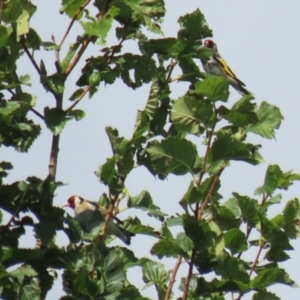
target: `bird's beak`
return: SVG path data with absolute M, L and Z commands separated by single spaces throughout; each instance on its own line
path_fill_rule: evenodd
M 61 207 L 70 207 L 69 203 L 67 202 Z

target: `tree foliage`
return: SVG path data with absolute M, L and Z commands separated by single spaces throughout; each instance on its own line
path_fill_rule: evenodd
M 37 9 L 29 0 L 9 0 L 1 3 L 0 46 L 0 140 L 2 147 L 9 147 L 21 152 L 27 152 L 41 133 L 41 123 L 45 124 L 52 134 L 48 177 L 43 179 L 33 176 L 11 184 L 5 184 L 5 178 L 12 168 L 11 162 L 0 162 L 0 208 L 10 215 L 9 222 L 1 224 L 0 275 L 0 291 L 2 299 L 44 299 L 56 278 L 56 270 L 63 270 L 63 288 L 66 294 L 62 299 L 146 299 L 140 289 L 127 280 L 127 269 L 137 266 L 141 269 L 146 286 L 155 285 L 158 299 L 171 299 L 175 291 L 173 286 L 179 266 L 185 261 L 188 265 L 188 272 L 181 282 L 182 299 L 225 299 L 226 294 L 234 292 L 239 300 L 250 291 L 255 291 L 253 299 L 280 299 L 268 291 L 268 287 L 279 283 L 294 286 L 294 282 L 278 264 L 289 259 L 288 251 L 294 249 L 289 242 L 298 236 L 300 208 L 299 199 L 290 199 L 281 214 L 269 216 L 269 208 L 282 200 L 279 190 L 287 190 L 293 182 L 300 179 L 300 174 L 283 171 L 277 164 L 269 165 L 263 183 L 251 197 L 233 192 L 232 198 L 225 200 L 219 192 L 223 172 L 234 161 L 256 165 L 263 161 L 259 145 L 251 143 L 248 138 L 249 133 L 268 139 L 274 138 L 283 118 L 278 108 L 266 102 L 258 105 L 252 96 L 245 96 L 229 107 L 229 87 L 225 78 L 208 76 L 199 69 L 199 59 L 207 59 L 211 54 L 211 49 L 201 48 L 203 39 L 213 35 L 200 9 L 178 18 L 180 29 L 176 37 L 163 37 L 160 24 L 166 12 L 163 0 L 94 0 L 63 0 L 60 12 L 70 18 L 70 31 L 74 22 L 81 23 L 82 32 L 69 47 L 65 57 L 59 58 L 60 51 L 68 46 L 64 44 L 68 29 L 60 43 L 44 41 L 36 29 L 30 27 L 30 19 Z M 124 226 L 133 233 L 154 236 L 156 239 L 148 258 L 137 258 L 131 249 L 119 247 L 109 247 L 109 240 L 102 234 L 83 236 L 78 223 L 61 209 L 53 206 L 53 197 L 56 189 L 61 183 L 56 181 L 60 132 L 74 120 L 79 121 L 85 116 L 84 111 L 74 108 L 88 94 L 91 98 L 102 85 L 114 84 L 119 79 L 132 90 L 150 83 L 149 95 L 145 109 L 138 111 L 131 140 L 120 136 L 117 128 L 105 128 L 113 153 L 99 168 L 97 174 L 101 183 L 107 186 L 107 193 L 100 196 L 100 203 L 116 215 L 120 201 L 127 202 L 128 209 L 135 208 L 146 212 L 162 224 L 159 233 L 136 217 L 124 220 Z M 190 175 L 191 183 L 182 199 L 177 199 L 184 210 L 175 216 L 169 216 L 162 212 L 149 191 L 142 191 L 136 196 L 126 190 L 126 179 L 135 167 L 142 166 L 163 181 L 170 175 Z M 30 60 L 45 90 L 52 94 L 56 104 L 39 112 L 35 109 L 37 97 L 22 90 L 24 86 L 30 84 L 30 76 L 17 69 L 18 62 L 24 55 Z M 67 80 L 89 45 L 97 43 L 101 51 L 87 59 L 80 75 L 76 80 L 70 100 L 65 94 L 65 85 L 72 86 Z M 37 62 L 32 54 L 43 49 L 54 52 L 56 73 L 49 74 L 43 61 Z M 36 248 L 24 249 L 19 247 L 19 239 L 25 232 L 25 226 L 32 227 L 36 241 Z M 174 81 L 184 81 L 190 84 L 177 100 L 170 97 Z M 69 239 L 68 247 L 58 247 L 55 243 L 56 232 L 63 230 Z M 159 260 L 164 257 L 176 258 L 173 270 L 167 270 Z M 139 54 L 125 52 L 122 47 L 129 40 L 139 48 Z M 114 34 L 119 43 L 111 45 L 107 44 L 107 34 Z M 250 249 L 256 253 L 250 261 L 243 260 L 243 255 Z M 28 116 L 29 111 L 39 116 L 40 124 L 33 122 Z M 171 229 L 175 224 L 182 230 L 174 237 Z M 181 76 L 172 78 L 174 68 L 180 70 Z M 150 38 L 150 33 L 158 34 L 156 39 Z M 197 143 L 190 141 L 193 134 L 197 139 Z M 208 280 L 205 274 L 210 274 L 214 279 Z M 259 237 L 254 240 L 252 233 Z M 80 243 L 83 238 L 87 243 Z

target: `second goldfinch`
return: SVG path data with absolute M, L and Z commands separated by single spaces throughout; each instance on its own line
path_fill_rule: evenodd
M 62 207 L 70 207 L 74 210 L 75 218 L 79 223 L 84 231 L 88 232 L 95 227 L 100 225 L 100 224 L 105 222 L 105 217 L 107 213 L 106 209 L 101 207 L 95 202 L 83 199 L 82 197 L 77 196 L 73 196 L 68 199 L 66 204 Z M 125 244 L 130 245 L 131 238 L 134 234 L 120 227 L 112 221 L 114 219 L 120 223 L 122 222 L 114 216 L 111 220 L 110 218 L 107 228 L 107 235 L 114 235 L 121 239 Z M 97 215 L 95 210 L 99 210 L 99 214 Z
M 252 95 L 252 93 L 248 91 L 245 87 L 245 84 L 239 79 L 236 76 L 232 71 L 225 61 L 223 60 L 218 51 L 216 43 L 210 39 L 206 39 L 204 42 L 204 46 L 213 50 L 214 50 L 214 52 L 211 57 L 207 61 L 201 60 L 205 72 L 218 76 L 223 76 L 227 78 L 229 84 L 235 88 L 242 96 L 247 95 Z

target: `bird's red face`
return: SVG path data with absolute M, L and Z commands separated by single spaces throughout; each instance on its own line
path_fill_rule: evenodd
M 69 207 L 73 209 L 75 209 L 78 204 L 82 201 L 84 200 L 80 197 L 76 196 L 71 196 L 67 201 L 67 203 L 62 206 L 65 207 Z
M 215 44 L 212 40 L 208 39 L 204 41 L 204 45 L 205 47 L 213 49 Z
M 70 207 L 74 209 L 75 207 L 75 196 L 71 196 L 67 201 L 67 203 L 63 206 L 67 206 Z

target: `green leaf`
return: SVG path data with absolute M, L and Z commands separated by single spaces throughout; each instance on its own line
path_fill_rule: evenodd
M 228 254 L 222 253 L 222 254 L 218 256 L 218 263 L 216 267 L 216 272 L 217 274 L 223 276 L 221 277 L 227 280 L 237 280 L 242 282 L 246 284 L 250 282 L 250 277 L 244 267 L 244 266 L 240 260 L 234 257 L 230 257 Z
M 233 214 L 236 218 L 240 218 L 242 213 L 238 203 L 238 200 L 235 198 L 230 198 L 230 199 L 226 201 L 226 202 L 221 205 L 225 207 L 229 210 L 229 211 L 233 213 Z
M 171 173 L 178 175 L 183 175 L 190 171 L 191 173 L 197 158 L 197 151 L 195 145 L 188 141 L 187 140 L 175 137 L 169 137 L 159 142 L 153 142 L 149 143 L 146 149 L 150 156 L 150 162 L 151 166 L 156 172 L 160 174 L 167 175 Z
M 42 42 L 41 44 L 44 48 L 44 49 L 49 51 L 50 50 L 60 50 L 59 46 L 57 45 L 53 42 Z
M 136 217 L 134 218 L 129 218 L 124 221 L 123 220 L 124 226 L 129 232 L 130 232 L 138 234 L 142 234 L 152 236 L 157 238 L 161 235 L 156 231 L 155 232 L 154 228 L 142 224 L 140 220 Z
M 169 280 L 170 272 L 165 271 L 164 266 L 161 264 L 157 262 L 151 261 L 149 259 L 143 258 L 141 261 L 143 275 L 143 279 L 146 284 L 146 288 L 147 287 L 153 284 L 155 285 L 158 295 L 159 300 L 160 299 L 164 299 L 166 291 L 167 287 L 167 281 Z
M 79 121 L 84 118 L 86 114 L 85 113 L 83 110 L 75 109 L 73 110 L 69 110 L 67 111 L 67 115 L 71 117 L 74 117 L 76 121 Z
M 254 227 L 259 223 L 260 219 L 258 213 L 258 205 L 257 201 L 246 196 L 242 196 L 237 193 L 233 193 L 234 196 L 237 200 L 240 208 L 242 212 L 242 215 L 245 219 L 248 225 L 249 226 Z
M 210 76 L 202 81 L 198 81 L 195 85 L 195 90 L 194 92 L 199 95 L 203 95 L 207 97 L 209 100 L 214 101 L 220 101 L 218 100 L 225 102 L 228 100 L 229 94 L 229 86 L 227 81 L 225 77 L 219 76 Z
M 70 97 L 69 100 L 74 100 L 72 101 L 77 100 L 83 95 L 84 92 L 84 89 L 81 88 L 76 90 L 75 91 Z
M 45 121 L 46 124 L 53 134 L 54 135 L 59 135 L 62 131 L 64 128 L 66 124 L 71 118 L 67 116 L 67 113 L 61 109 L 57 108 L 53 108 L 49 109 L 47 106 L 44 111 Z
M 40 37 L 36 31 L 34 29 L 30 28 L 28 33 L 26 35 L 26 43 L 27 47 L 32 49 L 35 50 L 39 50 L 41 45 L 42 45 L 42 41 Z
M 142 111 L 138 110 L 136 119 L 135 124 L 134 132 L 133 135 L 132 140 L 136 145 L 136 143 L 138 144 L 144 141 L 145 140 L 144 133 L 146 133 L 148 130 L 150 121 L 145 111 Z
M 64 231 L 67 235 L 71 243 L 78 243 L 81 239 L 81 227 L 79 223 L 75 219 L 68 216 L 65 220 L 65 221 L 68 226 L 68 228 L 64 228 Z
M 300 174 L 292 173 L 292 171 L 289 171 L 285 173 L 282 171 L 278 165 L 269 165 L 265 177 L 264 185 L 256 189 L 255 194 L 262 194 L 264 193 L 268 195 L 272 195 L 276 189 L 282 189 L 287 190 L 289 186 L 293 184 L 293 182 L 297 180 L 298 182 L 300 179 Z
M 179 203 L 184 208 L 186 212 L 188 211 L 187 209 L 188 205 L 203 201 L 203 199 L 205 195 L 199 188 L 200 187 L 195 186 L 194 180 L 193 182 L 192 180 L 187 191 L 182 198 Z M 203 187 L 203 184 L 202 185 Z
M 276 246 L 272 245 L 270 249 L 266 252 L 265 256 L 265 260 L 266 259 L 269 261 L 279 263 L 277 262 L 282 262 L 287 260 L 291 258 L 290 257 L 280 246 Z
M 270 139 L 275 138 L 275 129 L 279 129 L 281 122 L 283 119 L 283 117 L 279 109 L 275 106 L 270 105 L 266 102 L 262 102 L 261 106 L 259 108 L 256 113 L 257 113 L 258 119 L 259 120 L 257 124 L 250 125 L 246 128 L 248 132 L 252 132 L 266 138 Z
M 81 23 L 86 34 L 93 36 L 96 36 L 100 38 L 101 43 L 105 43 L 106 41 L 107 36 L 112 26 L 113 20 L 119 13 L 120 9 L 114 6 L 111 6 L 109 9 L 100 20 L 94 23 L 90 22 L 81 22 Z
M 185 252 L 192 251 L 194 247 L 194 244 L 191 239 L 187 237 L 185 233 L 181 232 L 180 234 L 179 232 L 176 238 L 176 242 L 180 249 Z
M 242 252 L 246 250 L 247 250 L 248 246 L 247 239 L 245 235 L 240 229 L 236 228 L 232 228 L 224 234 L 225 243 L 226 247 L 230 249 L 231 253 L 234 254 Z
M 215 264 L 216 257 L 224 250 L 225 244 L 222 232 L 219 227 L 216 223 L 212 221 L 208 222 L 201 220 L 197 221 L 194 217 L 183 216 L 183 223 L 186 234 L 193 242 L 197 251 L 195 259 L 195 265 L 202 270 L 200 272 L 208 272 Z
M 151 250 L 151 254 L 156 256 L 160 259 L 164 257 L 171 257 L 176 258 L 180 255 L 187 257 L 186 256 L 186 255 L 182 250 L 174 239 L 173 237 L 162 237 L 158 242 L 154 244 Z
M 9 39 L 9 34 L 8 30 L 5 26 L 1 25 L 0 26 L 0 47 L 2 47 L 6 46 L 7 43 Z
M 246 95 L 248 96 L 243 97 L 238 101 L 235 103 L 231 109 L 226 108 L 224 105 L 217 109 L 221 116 L 222 116 L 231 123 L 235 126 L 239 127 L 243 127 L 250 124 L 255 124 L 258 122 L 258 118 L 256 113 L 254 109 L 255 109 L 256 105 L 250 101 L 252 100 L 252 95 Z
M 114 157 L 118 168 L 118 172 L 123 175 L 127 175 L 132 169 L 134 164 L 133 155 L 134 157 L 135 150 L 134 145 L 133 147 L 132 142 L 122 137 L 119 137 L 118 131 L 117 130 L 110 127 L 106 127 L 106 131 L 110 141 L 111 147 L 113 151 Z
M 213 143 L 210 151 L 210 155 L 213 161 L 216 162 L 220 160 L 232 160 L 243 161 L 255 165 L 263 161 L 258 152 L 259 146 L 238 141 L 227 135 L 220 135 Z
M 119 69 L 120 75 L 124 83 L 128 86 L 134 89 L 138 87 L 142 86 L 143 83 L 148 83 L 152 81 L 155 77 L 157 70 L 155 62 L 151 57 L 147 56 L 135 55 L 130 53 L 126 53 L 121 56 L 115 57 L 113 62 L 116 64 Z
M 55 238 L 56 232 L 56 226 L 52 223 L 44 221 L 41 221 L 41 222 L 35 225 L 34 226 L 36 237 L 41 240 L 43 246 L 45 247 Z
M 281 299 L 274 294 L 270 292 L 264 291 L 260 291 L 256 293 L 255 293 L 253 297 L 253 300 L 279 300 Z
M 155 205 L 154 204 L 151 196 L 149 192 L 147 191 L 142 191 L 141 193 L 134 197 L 130 196 L 128 199 L 127 205 L 130 209 L 132 207 L 140 209 L 148 212 L 148 215 L 152 216 L 160 220 L 161 221 L 165 220 L 164 219 L 165 214 L 161 212 L 159 207 Z
M 271 285 L 276 283 L 280 283 L 288 285 L 294 287 L 296 286 L 294 282 L 290 279 L 288 275 L 284 270 L 277 267 L 273 268 L 268 268 L 261 270 L 257 276 L 251 281 L 251 287 L 255 289 L 263 289 Z
M 184 96 L 175 101 L 171 113 L 171 118 L 176 129 L 180 131 L 198 135 L 202 134 L 204 132 L 204 128 L 212 125 L 215 120 L 214 108 L 211 102 L 205 101 L 198 101 L 194 98 L 189 96 Z
M 63 0 L 62 3 L 62 7 L 60 10 L 60 12 L 64 12 L 71 18 L 73 18 L 86 1 L 84 0 Z M 77 20 L 81 18 L 83 13 L 82 11 L 77 17 Z
M 97 172 L 97 176 L 98 176 L 100 180 L 106 184 L 111 185 L 116 174 L 115 165 L 116 162 L 114 157 L 107 159 L 107 162 L 100 166 Z
M 154 53 L 156 53 L 167 56 L 168 57 L 174 57 L 174 58 L 180 55 L 180 54 L 184 49 L 184 44 L 179 40 L 175 38 L 165 38 L 161 39 L 155 39 L 143 40 L 139 42 L 139 46 L 142 53 L 147 54 L 152 57 Z
M 300 209 L 299 200 L 297 199 L 292 200 L 288 201 L 285 207 L 283 212 L 283 216 L 285 223 L 288 223 L 294 221 L 298 219 L 300 215 Z
M 198 49 L 202 44 L 202 39 L 212 36 L 212 32 L 209 28 L 205 19 L 204 15 L 198 9 L 193 12 L 185 15 L 179 18 L 178 22 L 181 28 L 178 33 L 178 39 L 184 42 L 185 48 L 184 53 L 189 53 L 194 51 Z

